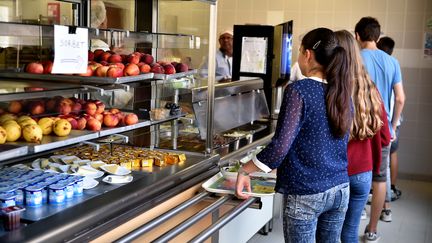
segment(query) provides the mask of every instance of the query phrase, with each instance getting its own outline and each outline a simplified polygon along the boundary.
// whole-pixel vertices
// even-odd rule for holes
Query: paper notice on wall
[[[245,73],[253,73],[264,74],[266,73],[266,69],[268,38],[266,37],[242,37],[242,52],[241,57],[240,72]]]
[[[54,25],[54,53],[55,51],[54,62],[52,72],[58,74],[63,74],[84,73],[87,71],[88,53],[88,29],[84,28],[79,28],[66,26]]]

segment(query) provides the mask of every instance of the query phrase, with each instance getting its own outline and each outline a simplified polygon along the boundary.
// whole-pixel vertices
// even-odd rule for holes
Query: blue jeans
[[[350,196],[349,201],[348,210],[346,214],[341,236],[341,242],[354,243],[358,242],[358,233],[361,215],[363,208],[365,207],[370,190],[371,187],[372,171],[370,171],[350,176]]]
[[[285,243],[291,243],[328,242],[334,243],[339,241],[343,223],[348,206],[349,196],[349,184],[345,183],[334,187],[324,192],[310,195],[284,195],[284,216],[283,218]]]

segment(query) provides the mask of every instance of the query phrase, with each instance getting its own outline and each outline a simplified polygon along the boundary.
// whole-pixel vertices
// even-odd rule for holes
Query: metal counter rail
[[[258,200],[258,198],[254,197],[252,197],[248,199],[243,201],[213,224],[196,236],[191,240],[188,242],[195,243],[204,242],[204,241],[221,228],[232,220],[250,206]]]
[[[153,241],[151,242],[154,243],[158,243],[167,242],[175,237],[186,229],[188,228],[211,212],[215,211],[227,201],[234,197],[233,195],[225,195],[212,204],[210,205],[193,216],[189,218],[169,231],[164,234]]]
[[[129,233],[115,241],[113,242],[118,243],[123,243],[130,242],[135,239],[142,235],[158,226],[188,207],[193,205],[206,198],[211,193],[207,192],[203,192],[188,200],[174,208],[165,213],[159,217],[151,221]]]

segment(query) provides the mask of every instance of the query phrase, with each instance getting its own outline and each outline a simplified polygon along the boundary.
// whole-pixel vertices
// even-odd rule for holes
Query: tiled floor
[[[402,196],[399,200],[392,202],[391,206],[393,214],[393,220],[390,224],[380,221],[378,225],[378,230],[381,235],[380,243],[432,243],[432,182],[422,182],[407,180],[398,180],[398,186],[402,191]],[[283,243],[282,224],[282,219],[277,219],[274,223],[273,231],[266,236],[257,234],[248,242],[251,243],[262,243],[266,242],[277,243]],[[363,242],[361,237],[365,227],[369,219],[361,221],[359,236],[359,241]],[[369,205],[367,208],[369,214]]]

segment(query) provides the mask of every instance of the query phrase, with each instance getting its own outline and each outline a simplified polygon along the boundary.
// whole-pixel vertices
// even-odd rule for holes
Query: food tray
[[[73,82],[77,82],[85,84],[118,84],[127,83],[131,82],[144,80],[153,78],[153,73],[139,74],[141,75],[114,78],[106,77],[94,77],[96,76],[85,77],[73,75],[68,75],[46,74],[34,74],[22,72],[16,72],[10,71],[8,72],[0,72],[0,77],[7,78],[32,79],[33,80],[54,81]]]
[[[204,183],[202,185],[203,188],[209,192],[227,194],[235,194],[235,186],[236,180],[228,180],[224,178],[221,172],[219,172]],[[271,196],[275,194],[274,188],[276,184],[276,180],[274,178],[262,177],[253,177],[252,175],[251,180],[252,193],[245,193],[251,196],[255,196],[259,197],[266,196]]]
[[[186,72],[182,72],[173,74],[154,74],[153,78],[156,79],[160,79],[167,80],[180,78],[195,74],[197,73],[197,71],[196,69],[192,69]]]

